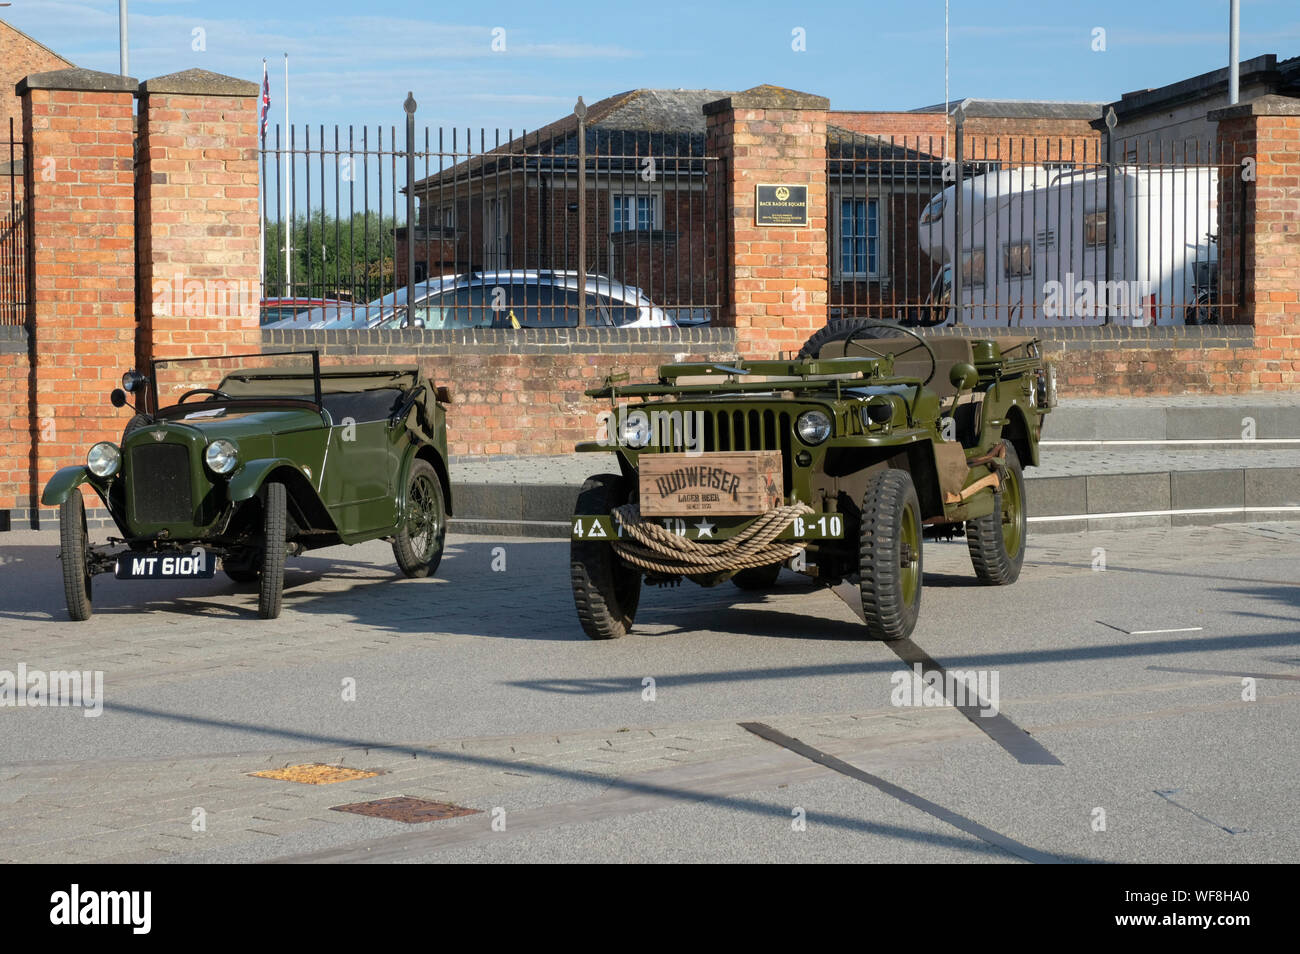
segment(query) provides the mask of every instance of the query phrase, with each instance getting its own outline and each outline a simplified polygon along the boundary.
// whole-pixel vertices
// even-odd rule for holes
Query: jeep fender
[[[51,507],[60,505],[67,499],[77,486],[84,483],[92,483],[92,476],[85,465],[73,465],[59,469],[49,480],[42,493],[41,502],[43,506]]]
[[[443,459],[431,445],[413,445],[405,454],[401,464],[395,496],[398,515],[402,514],[406,505],[406,489],[408,485],[410,472],[416,458],[428,460],[438,476],[443,493],[446,515],[450,517],[453,513],[452,493],[446,465]]]
[[[1023,466],[1038,466],[1039,462],[1038,443],[1034,438],[1029,421],[1037,414],[1027,414],[1017,401],[1013,401],[1006,412],[1000,436],[1014,445]]]

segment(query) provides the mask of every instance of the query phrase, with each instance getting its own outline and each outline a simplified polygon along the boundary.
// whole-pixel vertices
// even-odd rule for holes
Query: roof
[[[671,157],[703,158],[706,126],[703,105],[733,95],[725,91],[701,89],[638,89],[613,95],[586,107],[586,151],[600,171],[639,172],[635,157],[653,155],[660,159],[660,174],[703,171],[699,161],[677,163]],[[494,175],[514,169],[577,169],[578,140],[576,116],[572,114],[476,156],[468,157],[446,170],[417,181],[416,191],[426,191],[432,186],[482,175]]]
[[[1099,116],[1106,103],[1099,101],[1065,101],[963,98],[950,100],[947,105],[949,113],[955,113],[960,107],[968,118],[1076,119],[1091,120]],[[915,113],[944,113],[945,104],[941,103],[910,110]]]
[[[61,61],[71,66],[75,65],[65,57],[46,46],[42,43],[11,24],[7,20],[0,19],[0,27],[4,27],[12,31],[30,43],[40,48]]]
[[[1227,90],[1229,71],[1226,67],[1207,72],[1159,87],[1124,93],[1119,100],[1111,104],[1121,121],[1189,102],[1194,102],[1221,94]],[[1278,61],[1276,54],[1264,54],[1239,63],[1239,85],[1244,86],[1261,84],[1269,87],[1269,92],[1291,96],[1300,96],[1300,56]]]

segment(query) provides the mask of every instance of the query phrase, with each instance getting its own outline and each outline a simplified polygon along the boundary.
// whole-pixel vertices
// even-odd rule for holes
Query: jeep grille
[[[189,451],[187,445],[171,443],[141,443],[132,448],[129,455],[131,500],[134,520],[143,523],[187,523],[193,520],[193,509]]]
[[[703,449],[705,453],[723,451],[779,450],[782,456],[785,487],[791,487],[791,451],[793,416],[790,412],[767,410],[737,410],[681,407],[681,415],[702,415]],[[658,436],[664,443],[657,447],[647,448],[652,452],[682,452],[688,450],[681,428],[660,427]],[[698,439],[693,432],[688,436]]]

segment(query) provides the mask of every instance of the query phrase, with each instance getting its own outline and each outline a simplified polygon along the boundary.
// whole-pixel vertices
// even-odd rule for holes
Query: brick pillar
[[[1300,99],[1270,95],[1209,113],[1211,120],[1217,121],[1220,162],[1233,164],[1237,176],[1243,175],[1243,160],[1253,160],[1253,179],[1245,178],[1243,208],[1235,209],[1220,199],[1221,233],[1236,227],[1244,248],[1245,272],[1241,274],[1244,321],[1255,326],[1257,359],[1253,386],[1271,391],[1300,387],[1300,241]],[[1230,291],[1241,270],[1236,260],[1220,262],[1222,287]],[[1243,219],[1239,225],[1230,218],[1239,211]],[[1220,195],[1232,194],[1224,186]]]
[[[70,69],[29,75],[16,85],[22,101],[24,138],[26,142],[25,193],[29,201],[33,268],[28,281],[32,320],[30,419],[32,439],[30,502],[33,506],[43,484],[57,467],[81,461],[92,441],[121,438],[122,413],[108,402],[109,393],[133,362],[135,314],[133,105],[136,79],[86,70]]]
[[[137,350],[141,365],[150,359],[260,350],[258,303],[260,298],[258,188],[258,86],[254,83],[194,68],[140,83],[139,163],[136,172],[139,232],[140,333]]]
[[[721,172],[726,233],[716,239],[724,244],[721,253],[724,306],[720,324],[735,324],[740,353],[760,357],[798,349],[809,336],[826,323],[828,263],[827,224],[826,132],[828,99],[773,86],[761,86],[705,105],[707,153],[723,159]],[[806,227],[756,225],[756,188],[757,184],[807,185],[808,223]]]

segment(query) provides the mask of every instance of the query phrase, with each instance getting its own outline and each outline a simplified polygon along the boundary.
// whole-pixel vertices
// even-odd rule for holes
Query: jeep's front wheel
[[[1023,564],[1027,531],[1023,470],[1012,442],[1004,441],[1005,455],[1001,489],[995,496],[995,508],[992,514],[966,522],[966,536],[973,567],[980,582],[987,585],[1009,585],[1017,580]]]
[[[407,488],[405,511],[392,545],[395,559],[404,575],[409,578],[422,578],[431,575],[437,568],[444,550],[446,530],[444,498],[440,480],[433,466],[423,459],[416,459],[412,464]]]
[[[571,581],[578,618],[585,633],[592,639],[616,639],[630,632],[638,606],[642,582],[641,569],[621,561],[610,543],[594,543],[575,539],[571,544]],[[620,476],[606,474],[591,476],[584,484],[577,501],[576,513],[582,515],[606,515],[627,502],[630,492],[626,481]]]
[[[66,602],[70,618],[75,621],[86,621],[93,615],[92,590],[92,576],[89,569],[89,554],[88,535],[83,496],[79,489],[74,488],[60,506],[60,554]]]
[[[287,497],[284,483],[268,482],[264,488],[263,511],[263,539],[259,597],[259,616],[264,619],[273,619],[279,617],[281,611],[287,544]]]
[[[922,585],[922,521],[918,499],[909,472],[888,468],[870,476],[862,503],[859,536],[859,570],[864,619],[871,639],[895,640],[910,636],[918,619]]]

